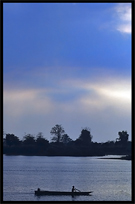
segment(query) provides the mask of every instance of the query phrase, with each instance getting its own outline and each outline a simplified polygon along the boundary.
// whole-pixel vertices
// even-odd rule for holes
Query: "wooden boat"
[[[86,195],[90,195],[91,192],[92,194],[92,191],[86,192],[77,191],[73,192],[61,191],[45,191],[38,189],[39,190],[35,191],[35,195],[37,196],[48,195],[66,195],[77,196]]]

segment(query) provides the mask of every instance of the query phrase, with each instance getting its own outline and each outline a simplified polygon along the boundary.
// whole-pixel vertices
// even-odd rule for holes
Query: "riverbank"
[[[132,160],[132,156],[130,155],[125,155],[127,156],[118,157],[120,158],[116,157],[112,157],[108,158],[110,157],[106,158],[98,158],[101,159],[111,159],[124,160]]]

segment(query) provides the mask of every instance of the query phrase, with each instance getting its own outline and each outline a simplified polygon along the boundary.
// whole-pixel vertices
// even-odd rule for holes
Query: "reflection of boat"
[[[46,195],[69,195],[73,196],[86,195],[90,195],[91,192],[92,194],[92,191],[86,192],[77,191],[73,192],[61,191],[43,191],[39,189],[36,191],[35,190],[35,195],[39,196]]]

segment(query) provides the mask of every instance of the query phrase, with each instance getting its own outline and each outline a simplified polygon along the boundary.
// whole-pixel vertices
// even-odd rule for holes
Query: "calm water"
[[[119,160],[99,159],[96,157],[67,157],[25,156],[7,156],[3,155],[3,191],[3,200],[6,201],[131,201],[132,192],[131,191],[131,161]],[[34,195],[34,192],[38,187],[43,190],[50,190],[71,191],[72,185],[82,191],[93,191],[92,196],[77,196],[73,198],[70,196],[44,196],[38,197]]]

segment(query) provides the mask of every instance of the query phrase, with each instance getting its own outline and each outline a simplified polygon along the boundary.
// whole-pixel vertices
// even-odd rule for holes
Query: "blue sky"
[[[25,133],[30,133],[36,135],[40,130],[49,141],[51,138],[50,131],[53,126],[60,123],[64,128],[66,133],[73,139],[78,138],[82,128],[89,127],[93,136],[93,141],[102,142],[117,139],[119,131],[126,130],[129,134],[129,138],[131,141],[131,9],[132,5],[129,3],[3,3],[3,59],[4,99],[4,133],[13,133],[22,139]]]

